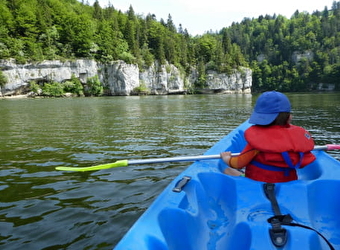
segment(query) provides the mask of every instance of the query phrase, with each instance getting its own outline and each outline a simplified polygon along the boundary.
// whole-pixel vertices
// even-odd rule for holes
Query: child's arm
[[[240,155],[232,157],[231,154],[231,152],[222,152],[221,155],[222,160],[229,166],[236,169],[240,169],[243,168],[251,162],[252,160],[259,152],[258,150],[251,148],[248,144],[244,149],[240,154]]]

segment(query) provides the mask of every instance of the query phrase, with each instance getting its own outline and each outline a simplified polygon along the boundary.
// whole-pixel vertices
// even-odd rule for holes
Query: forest
[[[311,13],[295,11],[290,18],[275,14],[249,18],[245,17],[239,24],[235,22],[217,32],[207,32],[193,37],[188,30],[180,24],[177,28],[169,12],[167,20],[159,19],[153,14],[141,15],[131,7],[125,12],[118,10],[111,4],[103,8],[97,0],[92,6],[83,1],[71,0],[0,0],[0,59],[14,58],[18,64],[46,60],[70,60],[78,58],[90,58],[104,63],[116,60],[123,60],[128,63],[138,64],[140,70],[148,67],[156,60],[162,64],[169,62],[188,74],[193,68],[197,69],[199,76],[196,86],[201,88],[206,82],[206,70],[215,70],[221,73],[231,73],[233,69],[248,67],[253,70],[253,81],[252,92],[258,92],[267,90],[290,91],[308,91],[315,90],[318,84],[335,84],[336,91],[340,89],[340,2],[333,2],[331,9],[326,7],[322,10]],[[0,68],[0,85],[4,85],[6,81]]]

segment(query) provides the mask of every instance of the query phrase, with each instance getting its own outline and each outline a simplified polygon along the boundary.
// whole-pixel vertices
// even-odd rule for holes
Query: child
[[[239,156],[231,157],[231,152],[225,152],[221,153],[221,158],[230,168],[225,168],[224,173],[231,175],[238,176],[242,175],[241,171],[235,170],[245,167],[245,176],[254,180],[273,183],[297,180],[296,168],[301,168],[309,164],[315,160],[315,156],[310,152],[314,147],[314,142],[310,134],[301,127],[290,124],[292,117],[290,113],[291,107],[289,100],[284,94],[274,91],[270,91],[262,93],[257,101],[253,112],[248,122],[254,124],[245,131],[245,137],[247,144]]]

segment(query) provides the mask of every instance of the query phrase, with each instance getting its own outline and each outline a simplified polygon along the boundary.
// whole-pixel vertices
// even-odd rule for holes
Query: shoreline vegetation
[[[56,97],[57,96],[36,96],[28,94],[12,95],[4,96],[0,96],[0,99],[26,99],[30,98],[34,99],[39,98],[37,99],[52,98],[75,98],[102,97],[120,97],[118,96],[112,96],[107,95],[97,96],[78,96],[74,95],[71,93],[65,93],[65,95]],[[260,93],[260,92],[242,91],[244,92],[226,90],[226,91],[213,91],[206,90],[208,91],[202,91],[194,94],[201,95],[220,95],[247,94],[251,94]],[[330,90],[327,89],[323,90],[318,90],[308,91],[308,93],[340,93],[340,91],[336,90]],[[147,95],[152,96],[149,94],[133,94],[129,96],[143,96]],[[184,93],[180,93],[176,94],[166,94],[169,95],[190,95],[192,94]]]
[[[119,97],[118,95],[116,96],[111,95],[91,96],[78,96],[71,93],[65,93],[64,95],[58,96],[50,96],[36,95],[32,95],[32,93],[27,93],[29,94],[10,95],[6,95],[6,96],[2,95],[1,94],[0,99],[15,99],[36,98],[42,98],[40,99],[47,98],[76,98],[81,97],[85,98],[90,97]],[[218,95],[227,94],[249,94],[253,93],[249,90],[250,91],[245,91],[239,92],[241,91],[237,91],[223,90],[225,91],[219,90],[221,91],[213,90],[203,90],[196,93],[188,93],[185,91],[181,93],[171,94],[165,94],[168,95],[187,95],[196,94],[201,95],[220,94]],[[132,94],[128,96],[143,96],[148,95],[150,96],[155,94],[140,93],[138,94]]]

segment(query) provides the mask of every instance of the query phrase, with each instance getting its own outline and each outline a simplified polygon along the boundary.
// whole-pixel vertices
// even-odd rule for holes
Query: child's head
[[[272,123],[268,124],[269,125],[284,125],[289,124],[291,119],[291,115],[290,112],[280,112]]]
[[[260,125],[270,125],[274,124],[279,125],[284,125],[288,123],[290,118],[290,114],[291,108],[290,102],[286,95],[282,93],[274,91],[268,91],[260,95],[256,102],[254,110],[250,117],[249,122],[253,124]]]

